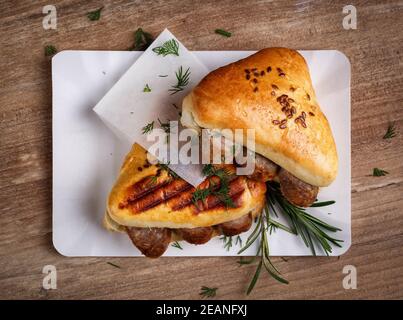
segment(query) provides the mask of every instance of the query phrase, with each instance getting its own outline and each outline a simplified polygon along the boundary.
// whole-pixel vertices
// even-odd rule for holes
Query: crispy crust
[[[199,130],[200,128],[219,129],[246,129],[251,128],[255,129],[255,135],[256,152],[273,161],[303,181],[315,186],[327,186],[336,178],[338,166],[338,161],[336,148],[329,123],[319,107],[311,81],[307,65],[303,57],[296,51],[284,48],[269,48],[262,50],[247,58],[220,68],[207,75],[183,101],[182,116],[181,121],[183,125]],[[291,119],[287,119],[286,112],[283,107],[287,104],[295,109]],[[287,120],[287,128],[282,129],[272,121]],[[306,128],[297,117],[302,115],[304,111]],[[267,72],[267,67],[271,67],[271,71]],[[249,69],[249,76],[245,71]],[[258,70],[252,71],[253,67]]]
[[[146,227],[169,228],[190,228],[211,226],[236,219],[250,212],[254,215],[261,212],[265,201],[265,184],[261,182],[251,181],[244,177],[237,177],[232,183],[230,190],[234,190],[235,208],[227,208],[215,204],[214,199],[206,200],[206,206],[210,203],[212,207],[202,208],[196,207],[193,203],[183,202],[194,188],[183,189],[179,188],[173,192],[174,196],[167,199],[162,196],[170,195],[172,185],[179,185],[180,179],[172,181],[165,170],[161,170],[155,165],[151,165],[146,162],[146,152],[139,144],[134,144],[132,149],[126,157],[118,178],[109,196],[107,203],[107,212],[103,223],[109,230],[121,231],[121,226]],[[148,177],[159,174],[158,179],[153,186],[143,186],[149,193],[144,193],[139,188]],[[151,201],[157,197],[162,197],[159,202]]]

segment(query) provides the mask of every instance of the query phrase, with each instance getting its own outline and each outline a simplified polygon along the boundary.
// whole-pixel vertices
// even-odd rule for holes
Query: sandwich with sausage
[[[308,207],[316,200],[319,188],[328,186],[336,177],[338,166],[337,151],[329,124],[318,103],[304,58],[296,51],[284,48],[267,48],[246,58],[218,69],[207,75],[183,100],[181,122],[185,127],[200,131],[204,129],[255,129],[255,147],[253,151],[255,164],[254,172],[247,176],[236,176],[236,163],[224,165],[205,165],[205,180],[197,187],[192,186],[162,164],[152,164],[147,161],[147,151],[135,143],[125,160],[117,180],[108,198],[104,224],[107,229],[126,233],[135,245],[145,256],[155,258],[161,256],[172,241],[183,240],[193,244],[202,244],[219,235],[233,236],[246,231],[251,227],[254,217],[260,215],[265,204],[266,182],[272,180],[279,182],[282,194],[289,202],[301,207]]]

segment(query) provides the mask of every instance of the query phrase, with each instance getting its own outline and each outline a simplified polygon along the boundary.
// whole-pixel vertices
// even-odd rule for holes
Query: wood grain
[[[42,7],[47,1],[9,1],[0,2],[0,49],[1,63],[0,98],[0,298],[53,299],[138,299],[197,299],[200,286],[218,286],[217,299],[245,299],[244,290],[254,270],[254,266],[238,267],[237,258],[163,258],[156,260],[140,258],[64,258],[56,252],[51,243],[52,123],[50,60],[44,56],[44,45],[53,44],[60,50],[73,49],[125,50],[133,44],[133,31],[140,27],[156,35],[167,26],[190,50],[253,50],[273,46],[284,46],[299,49],[339,49],[350,58],[352,70],[352,222],[353,245],[347,253],[339,258],[324,258],[296,257],[283,260],[274,257],[274,262],[290,282],[288,286],[277,283],[266,274],[262,276],[250,298],[261,299],[334,299],[403,298],[403,140],[403,72],[402,68],[403,18],[403,5],[401,1],[354,1],[358,14],[358,30],[343,30],[342,23],[344,1],[122,1],[53,1],[58,11],[58,30],[43,30],[42,25]],[[48,264],[56,265],[58,272],[58,290],[42,289],[42,267]],[[356,266],[358,273],[358,290],[344,290],[342,286],[342,267],[349,264]],[[397,136],[389,141],[381,139],[390,120],[396,123]],[[104,5],[100,21],[89,21],[84,14]],[[380,167],[391,173],[384,177],[370,177],[373,167]],[[225,38],[213,33],[217,27],[233,32],[232,38]],[[120,265],[120,269],[110,266],[107,261]]]

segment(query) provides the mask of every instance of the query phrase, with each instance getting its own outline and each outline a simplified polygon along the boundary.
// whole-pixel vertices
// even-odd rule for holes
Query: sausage
[[[250,177],[250,178],[265,182],[266,181],[273,180],[277,175],[278,169],[279,171],[279,166],[275,164],[275,163],[259,154],[255,154],[255,169],[253,173]]]
[[[157,258],[161,256],[166,250],[168,246],[171,241],[171,230],[167,228],[144,228],[130,227],[126,227],[126,231],[135,246],[146,256],[150,258]]]
[[[300,180],[284,169],[282,168],[278,174],[280,184],[280,188],[283,195],[288,201],[295,205],[303,207],[308,207],[312,205],[316,200],[319,189],[317,186],[313,186]]]
[[[253,220],[251,214],[247,214],[237,219],[220,224],[219,226],[221,229],[222,233],[226,236],[233,236],[245,232],[250,229]]]
[[[178,233],[181,235],[184,240],[192,244],[203,244],[207,242],[211,239],[214,230],[213,227],[199,227],[195,228],[184,228],[178,229]]]

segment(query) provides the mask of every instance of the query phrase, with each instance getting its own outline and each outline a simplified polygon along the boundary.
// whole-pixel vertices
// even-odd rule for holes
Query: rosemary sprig
[[[177,79],[177,84],[175,85],[170,89],[167,91],[170,91],[172,95],[184,90],[184,87],[188,85],[190,78],[190,73],[189,68],[184,72],[183,73],[183,68],[181,65],[178,70],[175,74]]]
[[[143,92],[148,92],[146,93],[151,92],[151,89],[147,83],[144,87]]]
[[[276,203],[280,209],[282,214],[287,218],[290,223],[292,232],[300,236],[303,240],[306,246],[310,248],[313,255],[316,255],[315,246],[322,248],[326,255],[332,252],[332,244],[338,247],[342,247],[339,242],[344,242],[328,235],[326,232],[332,232],[341,231],[341,229],[334,227],[311,215],[305,211],[305,209],[294,205],[289,202],[282,196],[278,182],[268,182],[267,185],[268,190],[267,195],[267,201],[271,209],[277,214],[275,207]]]
[[[183,250],[183,249],[178,241],[175,241],[171,246],[181,250]]]
[[[388,125],[387,132],[384,134],[383,139],[390,139],[396,136],[395,127],[395,123],[391,123]]]
[[[165,121],[167,122],[162,122],[158,117],[158,121],[160,125],[161,129],[163,129],[164,132],[168,134],[170,133],[170,129],[171,129],[169,120]]]
[[[221,237],[220,240],[222,240],[224,245],[224,248],[228,251],[229,251],[231,247],[232,248],[233,245],[232,236],[225,236],[225,235]]]
[[[242,238],[238,235],[236,238],[235,245],[238,245],[238,243],[241,248],[242,246]]]
[[[57,50],[55,46],[51,45],[47,45],[47,47],[46,45],[44,49],[45,55],[46,56],[51,56],[57,53]]]
[[[87,13],[87,16],[89,20],[94,21],[99,20],[101,15],[101,10],[105,7],[102,7],[98,9]]]
[[[219,34],[226,37],[231,37],[232,33],[222,29],[215,29],[215,33],[218,34]]]
[[[373,173],[372,175],[377,177],[381,176],[385,176],[385,175],[389,174],[389,172],[382,169],[376,168],[373,169]]]
[[[134,42],[133,46],[128,50],[137,50],[141,51],[147,49],[152,42],[153,40],[153,38],[150,33],[145,32],[142,28],[138,28],[134,33]]]
[[[147,124],[147,125],[142,128],[142,134],[147,134],[151,132],[154,128],[154,121],[151,121],[153,122]]]
[[[218,288],[211,288],[204,286],[201,287],[201,293],[200,291],[199,295],[204,298],[215,297]]]
[[[162,46],[158,46],[152,49],[153,52],[157,53],[157,55],[161,55],[164,57],[170,54],[174,55],[179,56],[179,45],[178,43],[174,38],[163,43]]]

